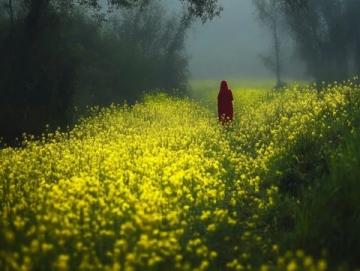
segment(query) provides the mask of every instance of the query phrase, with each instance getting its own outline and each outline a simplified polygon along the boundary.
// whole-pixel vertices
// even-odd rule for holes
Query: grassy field
[[[303,87],[296,85],[280,92],[271,91],[268,82],[247,86],[242,82],[229,82],[234,92],[236,117],[231,125],[224,127],[218,123],[216,115],[216,97],[219,81],[193,81],[192,98],[173,98],[162,94],[147,96],[144,101],[132,107],[116,106],[94,111],[91,117],[84,119],[71,131],[46,134],[41,140],[25,139],[23,149],[3,148],[0,153],[0,270],[277,270],[354,270],[360,267],[357,251],[360,245],[360,171],[360,148],[359,137],[360,115],[360,87],[352,82],[330,85],[320,93],[313,86]]]
[[[238,97],[236,100],[237,103],[241,103],[243,105],[247,105],[252,102],[260,99],[264,97],[271,90],[275,83],[271,80],[241,80],[237,79],[231,80],[227,80],[229,87]],[[220,81],[216,80],[191,80],[190,83],[190,96],[199,102],[203,105],[209,108],[215,112],[217,109],[217,104],[216,106],[218,91],[219,91]]]

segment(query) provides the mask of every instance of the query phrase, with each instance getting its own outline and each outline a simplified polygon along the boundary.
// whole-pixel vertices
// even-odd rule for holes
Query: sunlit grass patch
[[[234,102],[238,105],[237,109],[242,109],[247,106],[249,106],[256,102],[265,98],[273,86],[273,82],[270,80],[258,80],[254,81],[248,80],[241,80],[237,79],[233,80],[228,80],[229,87],[232,91],[235,98]],[[217,110],[217,96],[219,91],[220,81],[214,80],[194,80],[190,82],[191,92],[190,90],[190,95],[195,99],[212,110],[212,111]]]

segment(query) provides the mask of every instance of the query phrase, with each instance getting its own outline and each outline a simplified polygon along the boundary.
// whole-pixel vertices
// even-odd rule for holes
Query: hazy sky
[[[257,20],[255,11],[251,0],[219,0],[224,9],[220,17],[215,18],[214,20],[205,24],[197,23],[189,33],[187,41],[187,51],[190,57],[190,71],[193,78],[248,77],[272,77],[272,74],[264,67],[259,58],[259,54],[268,55],[271,51],[271,37],[268,30],[261,25]],[[286,49],[286,67],[294,61],[294,59],[290,59],[292,54],[290,49]],[[297,70],[296,74],[302,73]]]
[[[274,74],[265,68],[259,57],[260,54],[267,56],[271,54],[273,49],[271,35],[268,29],[259,23],[256,16],[256,12],[251,0],[218,0],[224,9],[219,17],[215,17],[214,19],[203,24],[199,21],[193,25],[192,29],[188,32],[186,44],[186,51],[189,58],[189,68],[192,78],[197,79],[246,78],[250,79],[259,78],[274,78]],[[285,77],[298,78],[304,74],[302,65],[296,59],[293,54],[289,39],[282,43],[283,66]],[[181,5],[179,0],[159,0],[171,11],[181,12]]]

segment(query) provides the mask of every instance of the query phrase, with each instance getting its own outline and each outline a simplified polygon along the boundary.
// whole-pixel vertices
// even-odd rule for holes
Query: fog
[[[113,103],[134,103],[142,98],[144,93],[163,91],[171,95],[188,95],[189,79],[234,80],[238,79],[258,82],[264,79],[271,79],[276,90],[295,80],[307,79],[317,83],[319,90],[329,82],[346,80],[360,74],[360,26],[359,22],[360,0],[319,0],[305,1],[306,5],[295,4],[302,1],[287,1],[288,5],[279,5],[283,1],[247,0],[217,0],[223,7],[223,13],[202,25],[201,20],[212,17],[214,0],[139,0],[135,1],[109,0],[80,1],[76,0],[22,0],[14,1],[0,0],[0,135],[12,141],[24,133],[41,134],[46,123],[53,127],[65,127],[78,118],[72,108],[77,107],[80,113],[89,106],[106,106]],[[129,2],[146,4],[128,7]],[[109,9],[106,3],[118,3]]]
[[[189,55],[189,70],[193,79],[204,79],[229,77],[234,78],[274,78],[273,72],[265,68],[259,57],[259,54],[267,55],[271,54],[272,46],[271,37],[267,29],[259,23],[251,0],[227,0],[221,2],[224,9],[220,16],[204,24],[200,22],[195,23],[187,38],[187,52]],[[283,55],[284,77],[297,78],[304,76],[302,65],[296,57],[293,52],[291,41],[287,36],[285,31],[283,31],[282,43]]]

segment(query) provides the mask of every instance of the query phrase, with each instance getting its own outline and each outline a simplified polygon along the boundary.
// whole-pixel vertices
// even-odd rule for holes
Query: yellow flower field
[[[328,90],[318,93],[313,85],[305,88],[294,86],[279,93],[256,90],[234,90],[236,119],[229,127],[219,125],[215,113],[192,99],[174,98],[161,94],[146,97],[144,101],[133,106],[113,106],[93,112],[91,117],[83,119],[71,131],[48,133],[38,140],[26,139],[23,148],[3,148],[0,152],[0,270],[235,270],[328,270],[327,255],[310,255],[301,248],[284,248],[274,239],[266,219],[269,213],[276,208],[280,190],[289,188],[275,182],[286,174],[278,164],[288,159],[303,142],[312,142],[330,149],[342,140],[342,131],[356,132],[360,107],[360,87],[350,82],[328,86]]]

